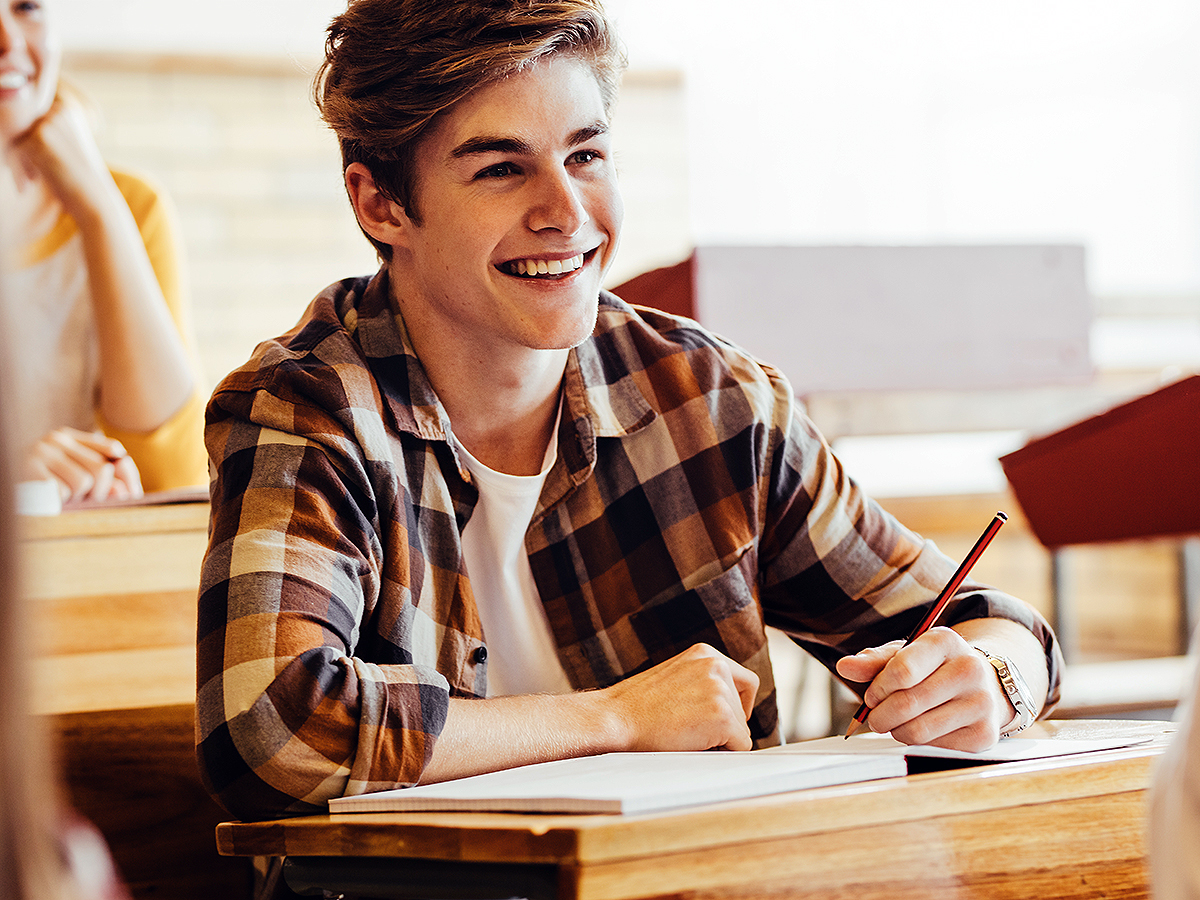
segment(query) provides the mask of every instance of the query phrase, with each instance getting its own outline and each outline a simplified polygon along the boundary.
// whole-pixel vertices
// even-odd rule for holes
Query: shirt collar
[[[391,296],[386,264],[369,280],[357,302],[342,314],[346,326],[353,332],[364,356],[371,360],[385,402],[392,411],[397,428],[425,439],[449,442],[451,432],[448,417],[415,352],[400,309]],[[596,332],[569,353],[564,378],[564,425],[570,424],[578,435],[580,448],[589,462],[594,459],[594,440],[599,437],[622,437],[647,425],[657,415],[626,367],[603,350],[598,338],[629,326],[636,315],[622,300],[602,291]]]

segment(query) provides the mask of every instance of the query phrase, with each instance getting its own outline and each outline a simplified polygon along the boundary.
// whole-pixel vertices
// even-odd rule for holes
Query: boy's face
[[[419,225],[410,220],[393,252],[392,272],[407,319],[411,310],[457,343],[491,353],[507,346],[544,350],[568,348],[587,338],[594,326],[601,280],[616,252],[623,209],[617,186],[607,119],[596,79],[586,62],[560,55],[474,93],[447,112],[417,149],[414,191],[421,218]]]

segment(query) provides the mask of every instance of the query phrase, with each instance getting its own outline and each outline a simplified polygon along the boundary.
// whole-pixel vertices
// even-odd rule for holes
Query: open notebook
[[[757,751],[738,753],[714,751],[710,752],[639,752],[613,753],[548,762],[445,782],[334,799],[329,802],[331,813],[440,810],[624,814],[643,813],[829,785],[906,775],[905,758],[894,754],[831,753],[794,755]]]
[[[916,761],[940,760],[979,764],[1062,756],[1118,748],[1150,740],[1149,736],[1113,738],[1009,738],[1001,741],[988,751],[979,754],[903,744],[888,735],[864,733],[849,738],[831,737],[750,752],[613,753],[537,764],[440,783],[333,799],[329,804],[331,813],[430,811],[496,811],[554,813],[644,813],[811,788],[906,775]]]

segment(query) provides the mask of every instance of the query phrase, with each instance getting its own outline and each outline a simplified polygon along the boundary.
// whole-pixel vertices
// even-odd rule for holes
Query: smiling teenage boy
[[[972,583],[961,588],[937,628],[901,651],[897,641],[919,620],[956,566],[862,495],[797,406],[783,376],[690,321],[626,305],[599,287],[617,249],[622,214],[609,127],[622,60],[602,11],[594,0],[356,0],[332,24],[317,92],[322,113],[341,141],[346,187],[360,226],[382,256],[379,273],[334,284],[320,294],[293,331],[261,347],[218,387],[209,407],[208,446],[215,468],[211,537],[201,586],[198,655],[198,757],[209,788],[232,813],[247,818],[318,811],[330,797],[427,782],[555,758],[619,750],[743,750],[780,741],[765,625],[778,626],[849,681],[869,682],[870,724],[903,740],[982,749],[1021,723],[983,652],[1008,658],[1039,708],[1057,695],[1059,650],[1044,620],[1019,600]]]

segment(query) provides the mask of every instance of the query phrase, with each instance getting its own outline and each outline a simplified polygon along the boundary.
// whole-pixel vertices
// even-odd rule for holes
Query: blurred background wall
[[[739,5],[715,0],[609,0],[629,52],[631,72],[616,122],[628,210],[626,235],[610,283],[682,258],[694,243],[1083,243],[1097,314],[1092,353],[1105,371],[1174,372],[1200,364],[1200,56],[1200,5],[1190,0],[1057,0],[962,4],[941,0],[828,2],[771,0]],[[263,336],[287,325],[322,285],[375,264],[341,197],[335,148],[313,114],[307,87],[329,18],[341,8],[340,0],[111,0],[62,0],[71,70],[103,110],[102,139],[113,160],[148,170],[168,186],[183,213],[201,343],[209,376],[215,380],[250,350],[245,335]]]

